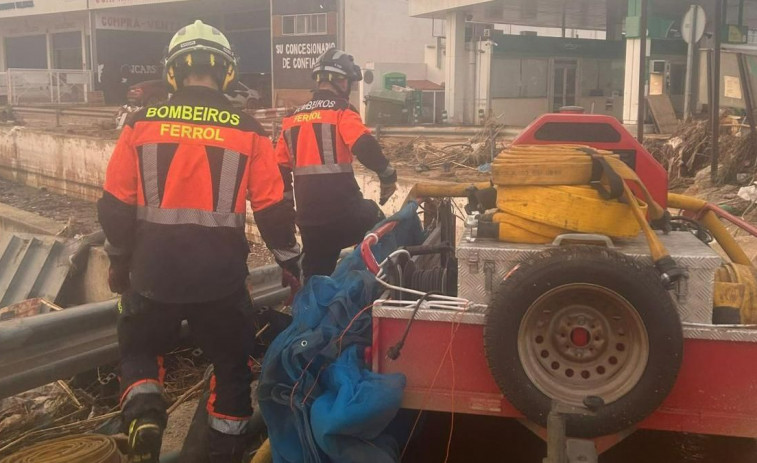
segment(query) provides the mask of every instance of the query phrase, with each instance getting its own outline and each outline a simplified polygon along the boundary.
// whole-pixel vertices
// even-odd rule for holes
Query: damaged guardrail
[[[57,312],[0,322],[0,399],[61,379],[65,379],[108,363],[118,360],[118,344],[116,331],[117,309],[117,299],[74,307]],[[277,265],[268,265],[251,270],[248,282],[252,285],[251,295],[254,308],[281,304],[289,295],[289,288],[281,288],[281,271]]]

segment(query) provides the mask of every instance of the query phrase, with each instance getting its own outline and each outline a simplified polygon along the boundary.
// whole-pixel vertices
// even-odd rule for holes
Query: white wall
[[[408,14],[408,0],[349,0],[345,2],[345,50],[354,56],[358,64],[362,67],[368,62],[423,63],[426,43],[433,43],[431,19],[411,18]]]
[[[491,100],[491,108],[494,116],[503,124],[518,127],[525,127],[538,117],[550,111],[548,98],[495,98]]]

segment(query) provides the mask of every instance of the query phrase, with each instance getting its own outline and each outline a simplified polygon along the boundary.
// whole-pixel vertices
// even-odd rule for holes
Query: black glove
[[[379,175],[381,185],[380,188],[380,197],[379,204],[383,206],[392,196],[397,190],[397,174],[395,169],[389,166]]]
[[[122,256],[110,255],[110,265],[108,275],[108,284],[110,289],[113,293],[122,294],[128,290],[130,286],[130,258],[126,256]]]

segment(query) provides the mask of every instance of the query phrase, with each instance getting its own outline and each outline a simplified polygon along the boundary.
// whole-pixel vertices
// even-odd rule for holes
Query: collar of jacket
[[[326,89],[316,89],[313,93],[313,100],[318,100],[322,99],[327,100],[347,101],[343,97],[339,96],[336,92]]]
[[[233,107],[221,91],[209,87],[201,86],[187,86],[179,89],[173,94],[170,101],[173,103],[179,103],[190,100],[196,103],[199,98],[203,103],[220,107]]]

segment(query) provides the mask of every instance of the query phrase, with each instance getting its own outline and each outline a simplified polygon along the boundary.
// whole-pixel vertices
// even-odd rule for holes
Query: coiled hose
[[[70,436],[54,439],[31,446],[1,460],[0,463],[121,463],[126,460],[118,450],[115,441],[110,437],[94,434]]]

